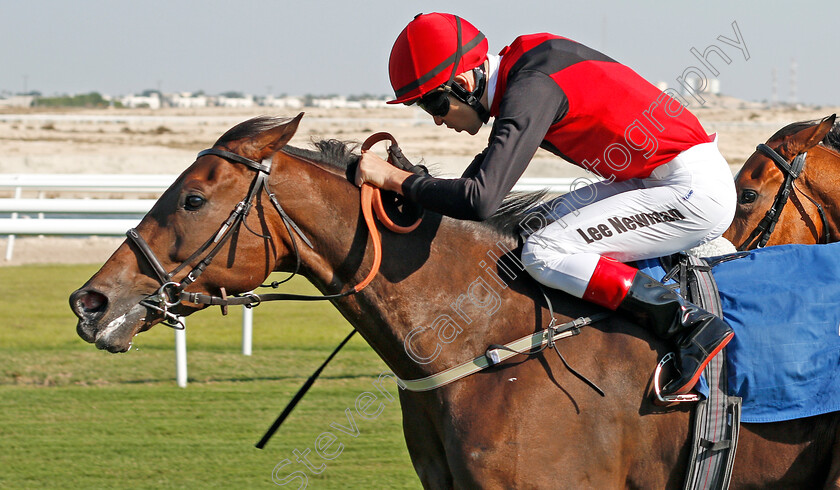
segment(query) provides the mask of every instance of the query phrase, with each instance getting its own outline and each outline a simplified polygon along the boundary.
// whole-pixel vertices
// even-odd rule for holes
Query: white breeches
[[[601,255],[625,262],[668,255],[700,245],[718,237],[727,229],[733,218],[736,205],[736,193],[732,174],[715,141],[695,146],[681,153],[671,161],[655,169],[649,177],[618,182],[603,181],[580,188],[535,208],[523,224],[523,236],[527,236],[521,257],[527,271],[539,282],[549,287],[562,290],[577,297],[582,297]]]

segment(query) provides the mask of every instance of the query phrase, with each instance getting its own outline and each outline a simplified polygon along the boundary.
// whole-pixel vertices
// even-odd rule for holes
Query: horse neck
[[[516,248],[516,240],[480,224],[457,221],[427,212],[424,222],[410,235],[398,235],[382,229],[382,265],[375,279],[359,293],[334,301],[335,305],[398,376],[411,379],[428,375],[482,354],[490,343],[505,343],[533,332],[548,322],[541,307],[528,297],[538,293],[512,249]],[[358,189],[341,177],[309,164],[300,164],[295,166],[303,185],[294,186],[310,193],[304,205],[286,210],[313,242],[314,250],[301,254],[308,279],[326,295],[357,285],[367,274],[373,260],[373,246],[361,215]]]

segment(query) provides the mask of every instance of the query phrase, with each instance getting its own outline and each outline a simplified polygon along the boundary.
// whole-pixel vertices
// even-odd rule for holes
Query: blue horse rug
[[[729,395],[743,398],[741,421],[746,422],[775,422],[812,416],[840,410],[840,255],[840,243],[824,245],[795,245],[775,246],[744,253],[742,258],[721,262],[714,266],[713,273],[719,289],[725,319],[736,333],[725,350],[727,356]],[[666,272],[657,259],[637,262],[641,270],[657,279],[662,279]]]

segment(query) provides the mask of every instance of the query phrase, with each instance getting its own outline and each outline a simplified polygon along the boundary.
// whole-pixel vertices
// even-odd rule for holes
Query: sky
[[[717,70],[721,93],[752,101],[771,100],[775,68],[777,101],[840,106],[840,62],[836,45],[840,8],[838,0],[786,2],[767,0],[685,2],[679,1],[559,0],[459,0],[418,2],[410,0],[329,1],[323,0],[143,0],[0,0],[0,92],[38,91],[45,95],[97,92],[121,96],[154,88],[165,92],[202,91],[211,94],[233,91],[257,95],[392,94],[387,72],[389,51],[399,33],[416,14],[437,11],[454,13],[471,22],[488,37],[491,52],[498,52],[519,34],[549,32],[577,40],[629,66],[652,82],[663,81],[676,87],[678,78],[693,66],[712,78],[711,69]],[[709,69],[691,53],[692,48],[708,56]],[[706,50],[715,44],[730,62],[714,52]]]

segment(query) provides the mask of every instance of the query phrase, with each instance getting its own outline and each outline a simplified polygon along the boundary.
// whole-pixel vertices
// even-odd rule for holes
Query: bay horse
[[[350,182],[359,156],[343,143],[326,140],[312,150],[287,146],[303,114],[291,120],[261,117],[236,125],[196,159],[164,193],[134,231],[91,279],[69,297],[81,338],[111,352],[128,351],[133,337],[173,314],[189,314],[207,305],[188,303],[187,299],[234,298],[259,286],[272,271],[300,271],[325,295],[351,291],[371,270],[375,252],[360,206],[360,190]],[[645,330],[613,314],[554,345],[568,364],[549,350],[522,355],[429,392],[399,390],[405,439],[415,471],[426,488],[681,488],[690,451],[690,407],[664,408],[651,403],[652,370],[667,348]],[[427,211],[422,223],[410,234],[381,233],[381,270],[359,293],[334,296],[330,300],[401,380],[417,380],[482,355],[490,344],[501,344],[545,329],[554,313],[560,323],[602,312],[599,308],[559,292],[548,292],[553,314],[536,283],[518,267],[518,224],[534,201],[520,196],[506,201],[499,213],[483,223],[457,221]],[[838,488],[840,484],[840,441],[836,412],[794,421],[742,425],[732,481],[732,488]],[[566,368],[570,365],[604,390],[603,397]]]
[[[835,114],[821,120],[797,122],[785,126],[768,139],[765,145],[760,145],[745,163],[735,178],[738,202],[733,222],[723,236],[728,239],[740,250],[760,248],[766,245],[827,243],[840,240],[840,141],[840,124],[835,124]]]

